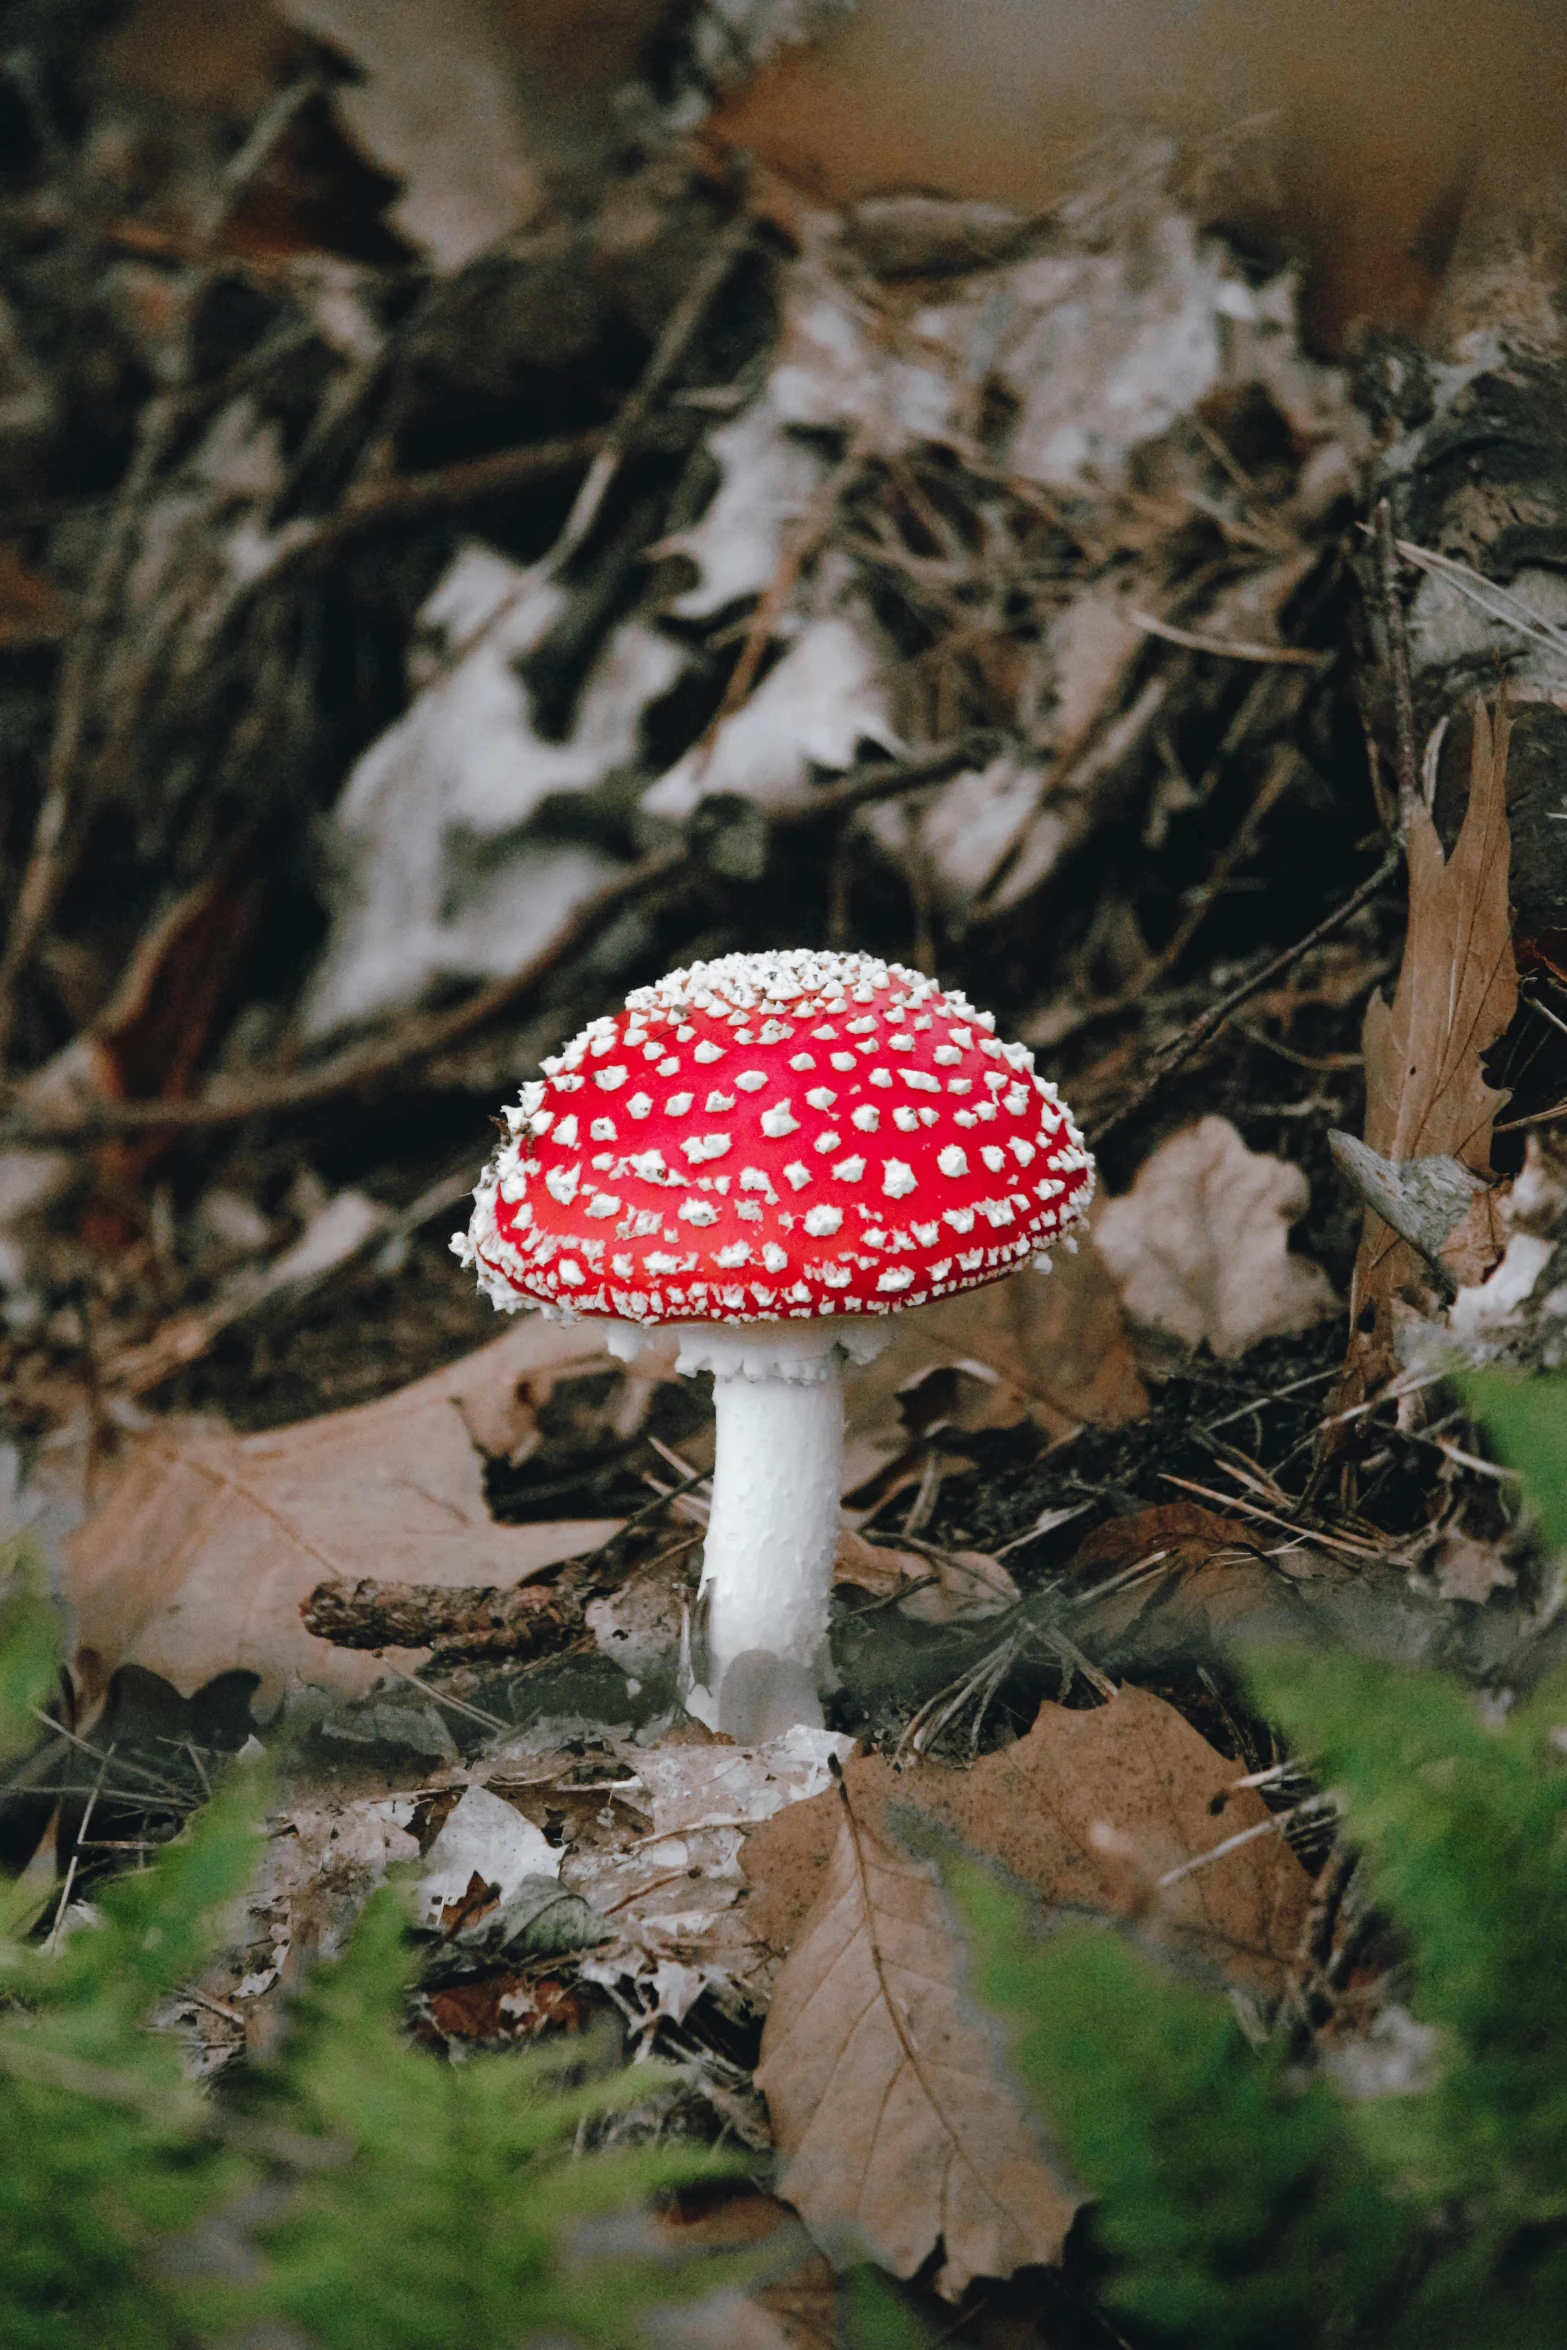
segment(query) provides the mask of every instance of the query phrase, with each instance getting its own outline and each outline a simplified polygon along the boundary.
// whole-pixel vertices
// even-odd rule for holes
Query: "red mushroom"
[[[922,975],[866,956],[798,950],[727,956],[633,991],[622,1014],[594,1021],[506,1111],[512,1134],[481,1179],[469,1231],[452,1242],[497,1306],[612,1319],[633,1348],[648,1325],[678,1325],[681,1370],[714,1372],[717,1446],[701,1588],[707,1603],[708,1713],[736,1656],[760,1649],[823,1678],[842,1447],[841,1358],[869,1359],[882,1338],[874,1319],[1001,1278],[1047,1252],[1083,1215],[1093,1190],[1093,1163],[1057,1090],[1034,1074],[1030,1050],[995,1038],[994,1019]]]

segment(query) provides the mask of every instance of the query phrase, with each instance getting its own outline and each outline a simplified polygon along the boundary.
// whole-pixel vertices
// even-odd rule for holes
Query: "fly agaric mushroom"
[[[632,992],[622,1013],[593,1021],[505,1111],[511,1133],[479,1182],[471,1227],[451,1244],[497,1307],[612,1320],[614,1352],[633,1354],[651,1325],[678,1327],[680,1371],[714,1373],[717,1447],[701,1584],[707,1610],[708,1687],[695,1706],[714,1718],[723,1678],[738,1656],[757,1650],[826,1678],[828,1604],[839,1523],[842,1359],[871,1360],[885,1334],[875,1319],[1004,1277],[1030,1258],[1047,1270],[1049,1247],[1083,1216],[1093,1190],[1093,1164],[1057,1088],[1036,1076],[1028,1048],[996,1039],[994,1019],[920,974],[867,956],[801,950],[729,955]]]

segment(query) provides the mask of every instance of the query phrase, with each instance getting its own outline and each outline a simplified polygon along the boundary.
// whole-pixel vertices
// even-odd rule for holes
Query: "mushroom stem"
[[[724,1678],[737,1657],[757,1649],[804,1668],[820,1686],[831,1684],[827,1623],[838,1535],[843,1434],[842,1360],[871,1361],[887,1340],[884,1326],[802,1321],[681,1325],[677,1369],[713,1373],[717,1440],[700,1594],[705,1610],[706,1685],[691,1692],[691,1710],[715,1721]],[[622,1326],[609,1336],[614,1352],[631,1356],[642,1341]]]
[[[806,1377],[794,1363],[764,1368],[741,1361],[724,1370],[714,1361],[716,1444],[711,1513],[704,1552],[701,1597],[705,1601],[709,1686],[716,1699],[735,1656],[758,1648],[805,1667],[820,1684],[829,1667],[826,1626],[838,1532],[843,1409],[837,1349],[824,1343]],[[734,1345],[726,1333],[722,1354]]]

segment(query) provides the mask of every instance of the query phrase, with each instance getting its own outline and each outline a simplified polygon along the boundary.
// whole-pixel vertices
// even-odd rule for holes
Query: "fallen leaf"
[[[1269,1154],[1251,1152],[1229,1121],[1210,1115],[1168,1139],[1140,1168],[1129,1193],[1103,1203],[1094,1220],[1094,1241],[1118,1282],[1123,1305],[1132,1319],[1194,1348],[1205,1341],[1220,1359],[1232,1359],[1265,1337],[1293,1334],[1340,1309],[1322,1268],[1288,1251],[1288,1231],[1310,1202],[1301,1170]]]
[[[488,1892],[487,1902],[504,1905],[526,1879],[557,1876],[561,1857],[531,1820],[485,1787],[468,1786],[449,1813],[427,1855],[419,1889],[419,1917],[424,1926],[452,1933],[478,1921],[473,1895],[474,1879]]]
[[[487,246],[524,225],[538,211],[544,193],[523,133],[523,64],[503,11],[480,0],[406,0],[389,16],[376,0],[278,0],[283,18],[327,44],[357,69],[355,79],[336,84],[333,100],[347,132],[366,158],[404,184],[388,219],[440,271],[456,270]]]
[[[509,1451],[553,1381],[609,1365],[599,1336],[527,1316],[489,1347],[377,1402],[262,1434],[241,1436],[200,1424],[134,1437],[97,1509],[64,1546],[63,1590],[76,1622],[76,1674],[86,1703],[95,1703],[118,1667],[136,1662],[188,1695],[225,1670],[254,1671],[263,1704],[300,1685],[360,1695],[385,1671],[377,1658],[312,1638],[300,1620],[300,1605],[324,1578],[387,1574],[424,1584],[516,1583],[609,1538],[618,1519],[512,1526],[496,1523],[485,1504],[481,1451]],[[388,1650],[390,1660],[416,1671],[426,1652]]]
[[[574,2032],[582,2029],[592,2011],[590,2001],[551,1976],[538,1979],[501,1973],[439,1987],[427,1993],[426,2003],[432,2021],[443,2038],[475,2041],[535,2038],[547,2030]]]
[[[903,1852],[896,1826],[903,1809],[926,1815],[1059,1910],[1109,1917],[1135,1912],[1142,1937],[1187,1968],[1264,1997],[1278,1996],[1304,1920],[1310,1884],[1255,1790],[1165,1701],[1128,1686],[1102,1707],[1081,1713],[1046,1703],[1026,1738],[962,1771],[924,1760],[899,1773],[879,1756],[850,1760],[838,1789],[752,1831],[744,1855],[752,1933],[784,1955],[764,2036],[760,2075],[781,2149],[794,2159],[781,2189],[824,2243],[857,2226],[871,2256],[907,2275],[943,2243],[942,2291],[956,2293],[971,2275],[1058,2256],[1072,2201],[1029,2140],[1017,2134],[989,2038],[964,2021],[959,1999],[963,1955],[928,1865]],[[944,2089],[954,2060],[957,2077],[946,2103],[931,2097],[920,2068]],[[1201,1857],[1249,1828],[1259,1831],[1209,1863]],[[995,2130],[974,2134],[969,2117],[989,2111]],[[906,1965],[925,1970],[921,1982],[898,1980]]]
[[[1272,1572],[1257,1528],[1192,1503],[1176,1501],[1107,1521],[1087,1537],[1066,1567],[1067,1581],[1083,1586],[1078,1600],[1085,1620],[1102,1643],[1134,1635],[1139,1655],[1183,1649],[1228,1627],[1294,1606],[1294,1593],[1288,1581]]]
[[[1392,1162],[1448,1155],[1478,1176],[1489,1177],[1492,1122],[1509,1095],[1487,1083],[1481,1057],[1508,1028],[1518,999],[1509,907],[1510,850],[1506,799],[1509,717],[1504,703],[1491,721],[1479,700],[1475,701],[1468,808],[1451,856],[1445,860],[1435,824],[1423,802],[1411,810],[1408,841],[1409,912],[1403,957],[1392,1003],[1372,995],[1363,1026],[1366,1101],[1364,1143]],[[1351,1287],[1351,1333],[1343,1377],[1330,1410],[1341,1414],[1364,1400],[1393,1369],[1392,1316],[1394,1301],[1408,1294],[1416,1305],[1428,1306],[1431,1286],[1418,1252],[1369,1208]],[[1470,1257],[1458,1278],[1473,1284],[1482,1269]]]
[[[998,2063],[993,2038],[961,1997],[965,1950],[932,1863],[911,1858],[874,1825],[846,1786],[828,1798],[841,1813],[837,1843],[816,1906],[776,1985],[757,2073],[788,2168],[780,2188],[837,2262],[871,2257],[898,2276],[910,2276],[941,2246],[937,2289],[956,2300],[974,2275],[1008,2275],[1023,2265],[1057,2263],[1079,2199],[1046,2157],[1034,2127]]]
[[[1483,1606],[1494,1591],[1515,1586],[1516,1574],[1504,1564],[1495,1545],[1462,1532],[1450,1530],[1442,1535],[1433,1560],[1439,1595],[1445,1600],[1459,1600]]]
[[[1112,1426],[1144,1416],[1149,1403],[1126,1340],[1113,1280],[1091,1241],[1084,1238],[1075,1256],[1058,1251],[1047,1278],[1031,1271],[899,1315],[888,1346],[873,1364],[846,1372],[845,1491],[853,1493],[909,1448],[911,1438],[1033,1422],[1055,1441],[1087,1424]]]

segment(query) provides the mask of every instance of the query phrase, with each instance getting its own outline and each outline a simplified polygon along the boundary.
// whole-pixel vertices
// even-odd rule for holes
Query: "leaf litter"
[[[1539,1671],[1551,1606],[1532,1539],[1440,1381],[1453,1362],[1567,1360],[1566,1192],[1552,1137],[1490,1152],[1512,1060],[1502,710],[1477,726],[1468,815],[1446,857],[1431,814],[1412,814],[1408,930],[1396,996],[1366,1015],[1364,1136],[1388,1205],[1458,1180],[1461,1220],[1424,1249],[1367,1214],[1346,1380],[1324,1413],[1351,1210],[1325,1131],[1357,1122],[1349,1012],[1388,965],[1388,922],[1375,910],[1293,968],[1106,1158],[1115,1190],[1079,1257],[902,1321],[882,1362],[853,1382],[828,1721],[735,1740],[682,1717],[681,1648],[701,1547],[704,1410],[656,1364],[639,1388],[584,1333],[524,1322],[490,1348],[421,1332],[367,1405],[257,1426],[261,1364],[298,1412],[334,1398],[295,1351],[305,1287],[342,1353],[411,1252],[425,1298],[444,1296],[403,1217],[444,1175],[351,1084],[307,1146],[146,1141],[4,1146],[8,1376],[36,1497],[92,1470],[91,1515],[43,1515],[75,1622],[74,1719],[35,1760],[45,1804],[157,1761],[159,1802],[129,1822],[144,1844],[179,1829],[208,1766],[274,1708],[290,1723],[279,1809],[227,1957],[174,2013],[202,2070],[268,2046],[302,1977],[389,1873],[405,1877],[423,1965],[412,2029],[448,2052],[620,2014],[629,2048],[675,2058],[703,2129],[784,2154],[783,2186],[833,2252],[936,2275],[947,2295],[1059,2255],[1076,2206],[967,1997],[965,1955],[928,1852],[932,1825],[1031,1889],[1043,1916],[1086,1915],[1227,1986],[1260,2030],[1279,2012],[1324,1844],[1285,1833],[1299,1778],[1238,1694],[1236,1642],[1283,1624],[1407,1655],[1440,1652],[1494,1691]],[[1371,803],[1341,794],[1340,533],[1364,428],[1342,375],[1302,352],[1292,279],[1245,261],[1172,202],[1165,150],[1040,220],[918,197],[833,215],[797,204],[762,299],[702,339],[644,449],[628,429],[602,534],[559,554],[557,494],[476,510],[443,462],[496,425],[458,319],[479,295],[508,433],[526,380],[520,481],[555,412],[598,416],[648,315],[603,288],[631,277],[654,308],[661,216],[717,224],[666,158],[570,233],[551,211],[546,133],[513,98],[522,50],[483,10],[454,17],[442,67],[470,90],[460,144],[422,134],[417,18],[379,49],[353,5],[290,10],[332,52],[331,115],[388,177],[353,216],[422,257],[296,254],[264,291],[329,387],[299,455],[263,366],[152,473],[125,579],[175,657],[117,636],[104,763],[154,869],[190,817],[203,692],[305,766],[325,944],[281,1015],[255,979],[240,902],[210,877],[144,929],[132,997],[83,979],[84,940],[51,938],[7,1115],[43,1127],[153,1099],[205,1106],[367,1022],[387,1035],[434,992],[508,976],[537,950],[547,982],[420,1074],[432,1152],[478,1116],[629,971],[774,925],[786,889],[826,933],[888,932],[913,959],[969,958],[1063,1064],[1069,1093],[1113,1111],[1156,1051],[1257,955],[1304,930],[1302,873],[1341,892]],[[382,492],[416,520],[375,576],[377,663],[352,722],[297,729],[252,625],[323,560],[342,608],[364,618],[364,581],[337,560]],[[646,901],[580,954],[558,928],[659,838],[720,877],[716,793],[762,809],[721,889]],[[936,740],[962,747],[944,782],[863,808],[793,868],[771,822]],[[732,2303],[717,2339],[832,2339],[837,2288],[819,2255],[797,2296]],[[79,581],[43,541],[23,601],[68,630]],[[144,262],[123,271],[155,377],[176,368]],[[235,1423],[171,1409],[195,1362]],[[1332,1490],[1321,1463],[1349,1428],[1363,1477]],[[564,254],[584,315],[540,296]],[[702,111],[686,59],[658,103]],[[555,1645],[513,1638],[537,1593]],[[538,318],[585,338],[559,369]],[[249,1027],[223,1034],[236,971]]]

